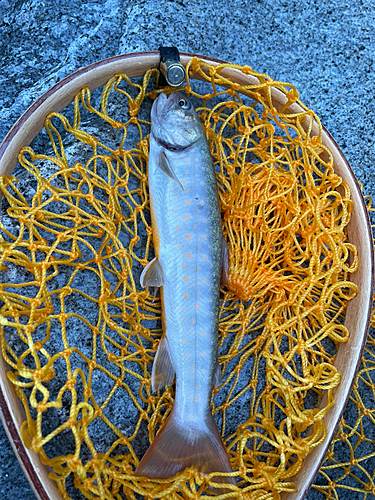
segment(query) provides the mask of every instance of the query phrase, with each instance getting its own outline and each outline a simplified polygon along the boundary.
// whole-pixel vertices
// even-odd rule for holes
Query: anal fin
[[[151,377],[152,391],[155,392],[163,387],[163,386],[172,384],[175,376],[175,370],[172,363],[167,337],[163,335],[159,344],[157,352],[155,356],[153,364]]]

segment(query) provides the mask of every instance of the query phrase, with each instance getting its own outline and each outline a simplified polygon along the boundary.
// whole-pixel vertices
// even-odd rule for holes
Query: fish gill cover
[[[134,476],[134,469],[173,408],[174,386],[152,394],[150,380],[152,362],[162,334],[160,300],[139,286],[139,276],[153,255],[147,179],[149,109],[159,90],[152,82],[158,78],[158,70],[149,70],[143,80],[132,81],[125,75],[115,75],[98,94],[84,87],[64,114],[52,113],[46,117],[45,128],[30,147],[22,148],[15,176],[2,176],[0,185],[3,195],[1,230],[1,352],[11,369],[7,374],[25,408],[26,418],[21,430],[25,444],[42,456],[64,499],[80,498],[78,490],[87,498],[169,499],[211,497],[214,474],[203,475],[191,468],[170,479],[152,480]],[[278,82],[245,66],[226,64],[213,67],[195,58],[188,64],[186,87],[205,128],[216,170],[223,227],[230,254],[229,285],[220,292],[219,357],[223,376],[221,386],[212,392],[213,414],[227,449],[237,482],[223,498],[275,499],[284,491],[294,491],[293,476],[302,468],[304,459],[326,436],[323,418],[334,403],[332,392],[341,379],[333,364],[337,346],[350,335],[343,323],[347,304],[357,291],[349,276],[358,268],[356,249],[348,241],[346,231],[353,205],[348,186],[333,170],[332,154],[321,144],[321,124],[315,114],[301,104],[294,86]],[[257,77],[260,83],[247,88],[224,77],[227,66]],[[270,89],[282,89],[289,101],[280,111],[275,108]],[[316,119],[320,133],[315,137],[302,124]],[[304,112],[291,114],[286,111],[290,104],[298,101]],[[51,149],[44,153],[36,152],[48,136]],[[205,81],[191,85],[191,77],[198,74]],[[324,391],[328,396],[325,407],[319,407]]]

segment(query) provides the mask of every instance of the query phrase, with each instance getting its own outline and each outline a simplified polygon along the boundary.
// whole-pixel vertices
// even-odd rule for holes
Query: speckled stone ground
[[[355,2],[332,0],[328,4],[323,0],[288,1],[274,0],[217,0],[197,1],[176,0],[166,1],[84,0],[80,2],[41,0],[1,0],[0,6],[0,141],[16,120],[32,102],[57,81],[81,67],[106,57],[129,52],[158,49],[159,45],[175,45],[182,51],[202,54],[234,62],[248,64],[258,71],[267,73],[275,79],[293,83],[299,91],[302,101],[316,112],[341,147],[367,194],[375,195],[374,169],[375,149],[374,133],[375,115],[374,93],[375,85],[374,43],[375,39],[375,12],[373,0],[359,0]],[[32,500],[34,496],[11,449],[2,428],[0,434],[0,499],[5,500]],[[313,490],[307,495],[310,500],[324,497]],[[349,498],[349,493],[346,489],[340,498]],[[352,498],[363,498],[353,493]]]

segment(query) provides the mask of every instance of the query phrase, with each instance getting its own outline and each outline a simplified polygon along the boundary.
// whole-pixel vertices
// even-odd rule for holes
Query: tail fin
[[[195,466],[201,473],[222,472],[231,473],[232,469],[228,456],[211,414],[208,414],[201,428],[186,426],[175,418],[172,412],[170,417],[153,442],[141,460],[136,470],[136,475],[152,478],[169,478],[188,467]],[[234,478],[218,477],[213,481],[235,484]],[[222,489],[221,493],[230,491]]]

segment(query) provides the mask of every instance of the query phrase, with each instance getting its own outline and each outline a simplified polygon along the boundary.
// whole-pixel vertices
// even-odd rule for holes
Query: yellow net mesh
[[[152,394],[150,380],[152,361],[161,336],[160,301],[139,286],[139,274],[153,255],[147,184],[148,121],[141,118],[142,108],[161,91],[151,88],[151,77],[158,78],[158,71],[150,70],[139,85],[124,75],[116,75],[105,86],[96,106],[87,87],[76,96],[71,120],[57,112],[46,117],[45,128],[52,146],[51,154],[39,154],[29,147],[22,149],[18,160],[35,183],[27,196],[15,176],[2,176],[0,187],[8,204],[7,213],[14,223],[2,222],[0,269],[2,273],[0,329],[2,354],[12,369],[8,375],[27,412],[21,432],[26,445],[41,455],[65,500],[76,487],[89,499],[182,498],[198,499],[203,495],[212,496],[213,474],[205,476],[190,468],[167,480],[151,480],[134,476],[133,470],[173,407],[174,387]],[[228,64],[212,67],[195,58],[188,64],[186,91],[195,101],[207,134],[216,169],[224,232],[230,251],[229,287],[221,292],[219,356],[224,378],[221,387],[213,391],[213,412],[239,482],[232,492],[217,498],[275,499],[282,492],[294,491],[293,476],[302,468],[304,459],[327,435],[322,418],[333,404],[332,391],[341,379],[333,364],[337,345],[349,339],[343,320],[347,303],[357,292],[349,277],[358,267],[356,249],[347,241],[346,230],[352,208],[348,185],[334,173],[332,155],[320,142],[320,120],[307,108],[296,114],[285,113],[289,104],[299,100],[294,86],[277,82],[244,66]],[[226,66],[257,77],[260,84],[244,88],[222,76]],[[114,134],[109,144],[94,134],[89,122],[82,122],[82,113],[95,117]],[[87,162],[68,157],[63,133],[88,152]],[[337,438],[349,443],[350,433],[359,435],[364,409],[357,399],[360,417],[348,433],[343,422]],[[283,90],[289,103],[279,112],[272,103],[271,88]],[[316,486],[333,499],[339,483],[330,479],[327,467],[321,470],[330,483]],[[319,125],[319,136],[313,137],[302,125],[316,119]],[[113,95],[120,99],[124,121],[114,117]],[[190,81],[195,74],[211,86],[199,94],[199,85]],[[359,378],[374,389],[367,364]],[[328,394],[327,406],[317,409],[324,391]],[[345,474],[350,474],[350,464],[345,466]],[[98,442],[101,433],[109,438]]]
[[[374,434],[375,424],[375,339],[372,331],[375,326],[375,309],[373,309],[371,317],[371,326],[359,371],[355,379],[353,390],[344,415],[340,423],[339,428],[326,456],[326,460],[321,468],[313,486],[318,491],[322,493],[327,500],[336,500],[350,494],[352,498],[369,499],[375,497],[375,438]],[[368,202],[367,207],[371,216],[375,210],[372,206],[372,200],[370,196],[365,196]]]

